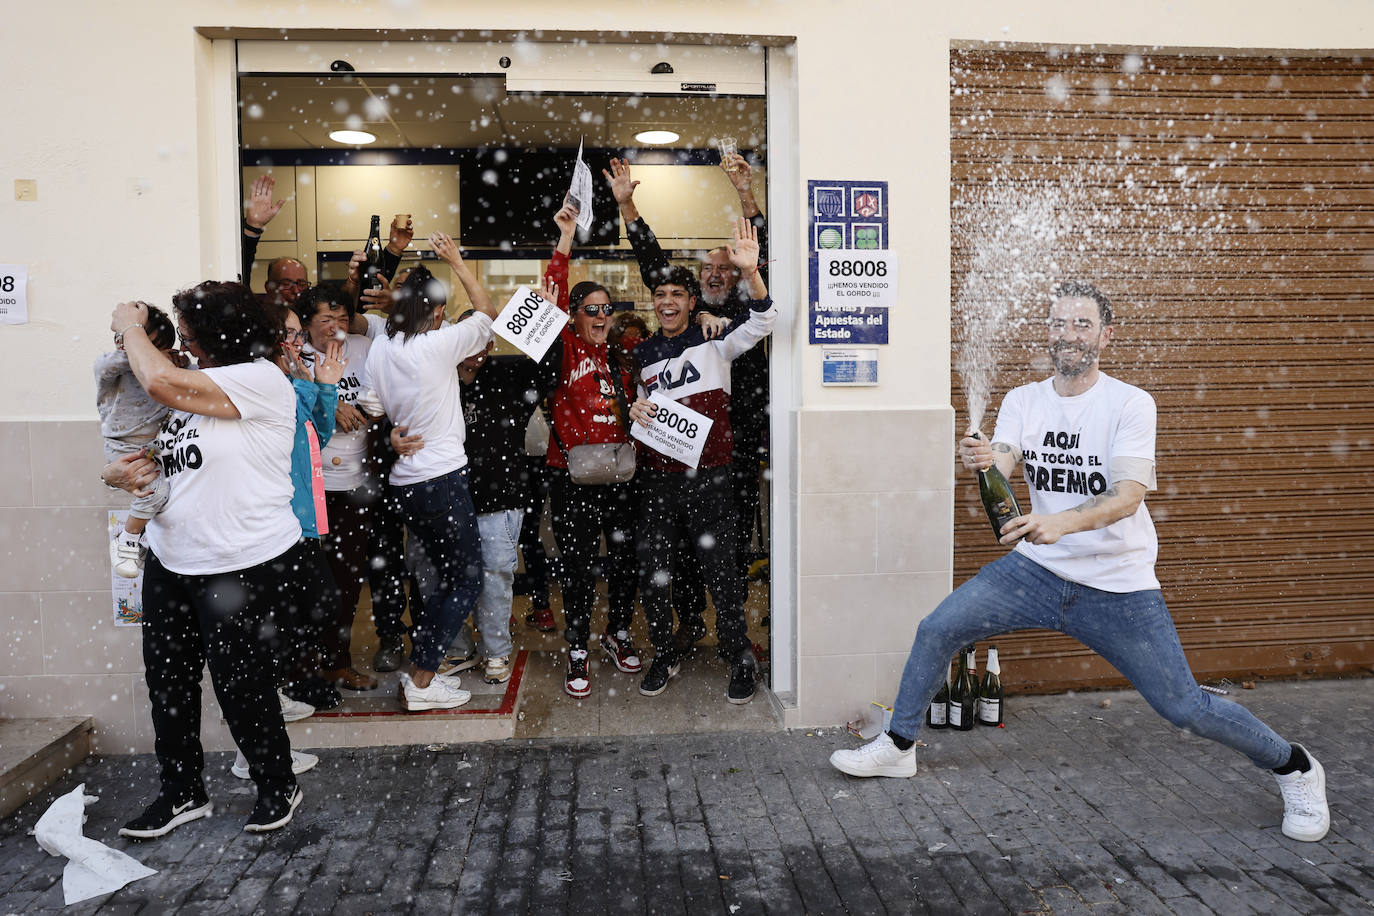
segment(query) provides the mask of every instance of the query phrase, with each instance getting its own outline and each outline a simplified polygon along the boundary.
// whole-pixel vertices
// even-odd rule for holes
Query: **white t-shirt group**
[[[248,568],[275,558],[290,549],[303,533],[292,509],[291,456],[296,425],[296,397],[290,381],[274,363],[262,358],[250,362],[201,370],[216,383],[241,414],[240,419],[223,419],[173,409],[153,443],[170,490],[167,505],[147,525],[149,547],[166,568],[181,575],[207,575]]]
[[[464,321],[406,338],[402,333],[390,338],[383,334],[374,338],[365,368],[372,388],[393,425],[407,428],[409,435],[421,434],[425,447],[412,455],[400,457],[394,464],[389,480],[395,486],[406,486],[430,480],[464,467],[468,463],[464,448],[465,430],[457,368],[459,362],[482,351],[492,336],[492,320],[480,311]]]
[[[1153,490],[1157,407],[1151,395],[1103,373],[1091,389],[1075,397],[1062,397],[1054,391],[1052,378],[1009,391],[1000,409],[992,441],[1009,444],[1021,452],[1023,473],[1031,495],[1032,512],[1050,514],[1071,509],[1112,486],[1114,460],[1127,459],[1150,462],[1151,471],[1141,483]],[[1065,579],[1105,591],[1125,592],[1160,588],[1154,569],[1158,544],[1153,524],[1143,500],[1132,515],[1104,528],[1067,535],[1052,545],[1034,545],[1021,540],[1015,550]]]

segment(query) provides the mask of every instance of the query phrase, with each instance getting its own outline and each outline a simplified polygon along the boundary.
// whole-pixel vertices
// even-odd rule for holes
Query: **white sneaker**
[[[319,760],[317,755],[297,751],[293,749],[291,753],[293,774],[299,775],[312,769],[318,764]],[[250,779],[249,763],[242,751],[238,751],[234,762],[231,766],[231,774],[241,779]]]
[[[1282,823],[1282,833],[1292,839],[1309,842],[1319,841],[1327,834],[1330,824],[1330,814],[1326,796],[1324,769],[1316,759],[1301,745],[1293,745],[1302,749],[1310,764],[1310,769],[1306,772],[1299,771],[1284,775],[1274,774],[1284,801],[1284,815]]]
[[[874,741],[857,749],[836,750],[829,758],[832,766],[849,775],[860,777],[884,776],[893,777],[912,777],[917,771],[914,747],[905,751],[898,749],[887,732],[883,732]]]
[[[418,687],[407,673],[401,672],[400,679],[402,704],[409,711],[456,708],[465,704],[471,699],[471,693],[457,686],[456,678],[439,676],[435,676],[427,687],[423,688]]]
[[[143,569],[145,553],[141,537],[122,532],[111,544],[111,558],[114,571],[118,576],[125,578],[137,578]]]
[[[282,717],[284,722],[294,722],[310,717],[316,711],[314,706],[291,698],[279,690],[277,693],[279,700]]]

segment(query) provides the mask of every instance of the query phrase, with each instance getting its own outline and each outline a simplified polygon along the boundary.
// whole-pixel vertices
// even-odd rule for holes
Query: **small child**
[[[117,349],[97,357],[94,368],[97,384],[97,406],[100,417],[106,461],[112,461],[123,455],[147,449],[158,433],[170,409],[153,400],[142,387],[133,373],[122,343],[116,343]],[[111,544],[111,561],[116,575],[127,578],[137,578],[144,564],[143,533],[149,520],[163,508],[168,498],[168,483],[160,473],[150,486],[151,494],[132,499],[124,532]],[[171,357],[176,345],[175,329],[168,315],[156,307],[148,306],[147,335],[152,343]]]

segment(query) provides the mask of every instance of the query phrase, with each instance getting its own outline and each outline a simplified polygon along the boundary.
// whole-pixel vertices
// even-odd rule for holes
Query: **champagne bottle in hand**
[[[381,282],[382,244],[380,240],[380,215],[372,215],[368,237],[364,247],[365,258],[361,285],[363,289],[373,289],[380,288]]]
[[[1000,540],[1003,525],[1022,514],[1010,483],[995,464],[986,469],[978,471],[980,495],[996,538]],[[972,438],[981,438],[981,434],[975,432]]]

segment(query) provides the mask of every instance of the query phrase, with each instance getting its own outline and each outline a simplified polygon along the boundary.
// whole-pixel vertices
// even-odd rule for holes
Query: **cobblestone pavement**
[[[1374,895],[1374,780],[1370,766],[1374,680],[1264,684],[1238,697],[1284,735],[1305,743],[1326,767],[1334,827],[1320,844],[1295,843],[1280,834],[1281,803],[1271,776],[1230,751],[1173,730],[1130,692],[1010,699],[1006,729],[927,733],[916,778],[858,781],[828,767],[830,750],[858,743],[841,730],[680,736],[324,751],[319,768],[301,778],[306,800],[287,829],[258,838],[240,831],[254,801],[250,786],[228,775],[229,755],[212,754],[208,784],[217,814],[150,843],[132,844],[115,836],[118,826],[150,799],[155,769],[150,756],[91,759],[39,800],[0,823],[0,912],[7,913],[635,913],[807,913],[1282,914],[1369,913]],[[60,860],[46,856],[26,833],[52,798],[83,781],[102,800],[90,810],[86,834],[128,851],[160,872],[109,896],[63,909]]]

